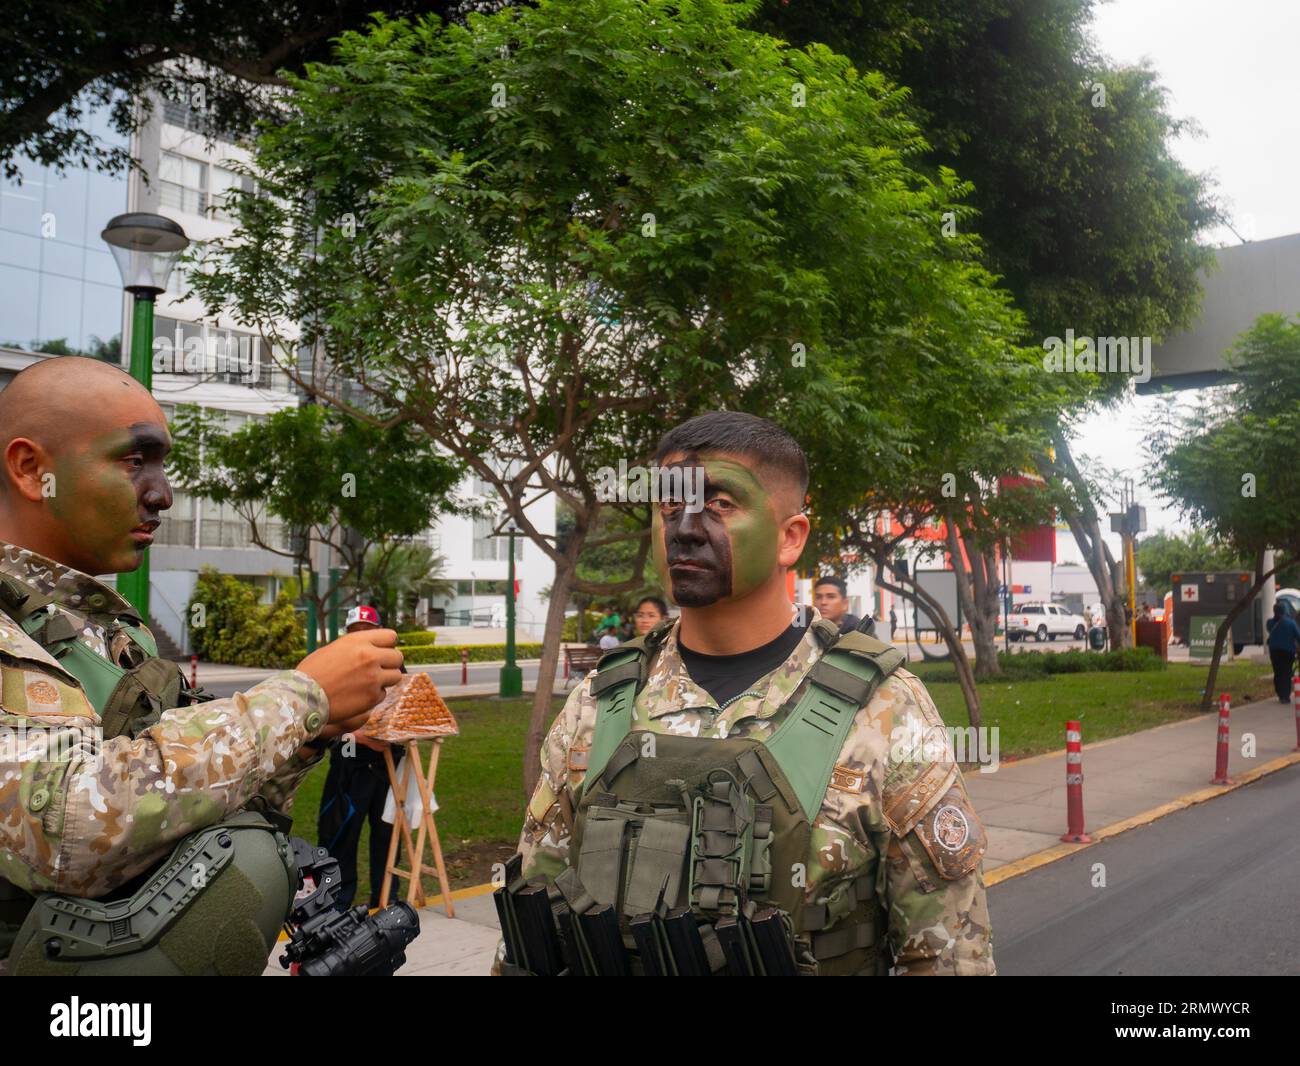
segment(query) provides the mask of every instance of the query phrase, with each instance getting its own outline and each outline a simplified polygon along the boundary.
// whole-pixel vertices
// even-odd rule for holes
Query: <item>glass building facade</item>
[[[118,269],[100,233],[110,219],[128,209],[128,179],[125,173],[111,175],[73,166],[62,172],[22,160],[20,178],[0,181],[0,345],[32,351],[101,355],[119,353],[123,319],[123,289]],[[126,140],[110,128],[103,110],[88,119],[88,126],[104,141],[126,147]]]

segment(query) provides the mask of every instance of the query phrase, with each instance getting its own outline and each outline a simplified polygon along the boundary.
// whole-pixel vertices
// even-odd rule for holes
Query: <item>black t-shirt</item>
[[[748,690],[752,684],[784,663],[807,632],[807,627],[792,625],[772,641],[759,647],[739,654],[719,656],[707,655],[692,651],[679,641],[680,654],[691,679],[708,693],[720,707],[727,701]]]

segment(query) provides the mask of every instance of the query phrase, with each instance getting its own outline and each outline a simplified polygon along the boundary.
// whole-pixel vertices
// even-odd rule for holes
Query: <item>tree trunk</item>
[[[972,552],[969,569],[962,554],[962,542],[956,524],[951,519],[944,521],[947,527],[949,552],[955,574],[959,601],[962,612],[970,621],[975,657],[974,676],[980,678],[1001,676],[1002,671],[997,655],[996,638],[996,557],[992,551]],[[994,583],[990,586],[989,573],[994,574]]]
[[[552,720],[553,687],[558,667],[566,609],[577,568],[578,553],[572,549],[580,546],[585,539],[585,531],[575,531],[563,565],[557,565],[555,578],[551,589],[535,693],[531,711],[525,749],[523,779],[526,804],[530,799],[540,776],[540,757],[543,740]]]
[[[1213,695],[1224,649],[1230,636],[1232,627],[1236,619],[1253,602],[1255,597],[1270,577],[1279,570],[1285,568],[1289,563],[1276,565],[1265,573],[1263,569],[1263,551],[1256,558],[1256,580],[1245,596],[1238,600],[1225,617],[1216,634],[1216,643],[1202,697],[1201,708],[1202,713],[1210,713],[1213,703]]]
[[[963,645],[953,623],[937,600],[914,584],[911,590],[878,578],[880,586],[916,604],[923,603],[927,611],[937,623],[953,662],[967,708],[970,724],[978,728],[982,725],[982,710],[974,675]],[[876,559],[878,575],[894,569],[882,559]]]
[[[1080,505],[1079,509],[1064,504],[1061,508],[1097,587],[1105,611],[1111,649],[1133,646],[1132,633],[1126,610],[1126,577],[1122,565],[1115,560],[1101,533],[1100,522],[1089,493],[1087,484],[1075,463],[1063,430],[1059,426],[1052,432],[1056,451],[1056,465],[1050,464],[1045,459],[1039,463],[1040,472],[1047,480],[1060,474],[1070,485]]]

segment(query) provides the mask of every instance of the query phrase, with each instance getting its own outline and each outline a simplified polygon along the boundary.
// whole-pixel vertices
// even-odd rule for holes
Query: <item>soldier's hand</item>
[[[399,680],[403,657],[396,647],[397,633],[391,629],[376,629],[345,635],[307,656],[296,668],[317,681],[324,690],[329,702],[329,714],[331,723],[340,723],[354,718],[370,709],[382,699],[385,690]]]

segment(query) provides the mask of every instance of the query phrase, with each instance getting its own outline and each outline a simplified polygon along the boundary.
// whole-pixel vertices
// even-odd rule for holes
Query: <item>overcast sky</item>
[[[1210,174],[1239,234],[1247,239],[1262,239],[1300,232],[1300,115],[1296,115],[1300,99],[1300,0],[1111,0],[1099,8],[1092,32],[1099,48],[1114,61],[1127,65],[1148,61],[1168,91],[1169,110],[1176,117],[1194,119],[1202,129],[1201,137],[1182,137],[1174,146],[1176,156],[1192,170]],[[1141,439],[1157,403],[1151,399],[1135,399],[1120,409],[1099,415],[1084,424],[1074,443],[1080,463],[1102,464],[1136,479],[1138,500],[1147,506],[1150,529],[1180,527],[1176,513],[1166,508],[1143,483]],[[1239,243],[1226,227],[1209,235],[1215,245]],[[1058,561],[1078,561],[1080,557],[1071,538]]]

